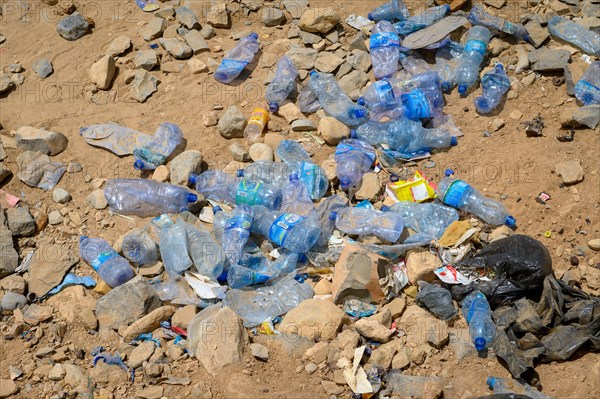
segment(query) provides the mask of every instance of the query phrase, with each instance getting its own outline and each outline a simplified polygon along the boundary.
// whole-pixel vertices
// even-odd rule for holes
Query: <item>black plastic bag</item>
[[[444,320],[449,320],[457,315],[457,311],[453,303],[452,294],[447,289],[435,284],[429,284],[420,280],[419,284],[421,288],[416,297],[416,304],[430,312],[438,318]]]

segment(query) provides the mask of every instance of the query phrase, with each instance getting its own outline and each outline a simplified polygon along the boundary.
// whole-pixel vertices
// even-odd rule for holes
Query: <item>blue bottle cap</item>
[[[447,177],[455,174],[454,170],[452,169],[446,169],[444,173],[445,176]]]
[[[236,177],[243,177],[245,173],[243,169],[238,169],[236,172]]]
[[[374,21],[374,17],[373,17],[372,13],[368,13],[367,17],[370,21]]]
[[[197,195],[192,193],[188,193],[187,195],[187,199],[188,203],[194,203],[198,201],[198,197]]]
[[[193,185],[194,183],[195,185],[198,179],[198,175],[192,174],[191,174],[188,179],[188,183]]]
[[[487,385],[492,389],[497,381],[497,378],[493,377],[488,377],[486,381]]]
[[[144,166],[144,162],[143,161],[138,159],[138,160],[135,161],[133,165],[135,170],[142,170]]]
[[[329,220],[335,220],[337,217],[337,212],[335,211],[331,211],[329,215]]]
[[[269,103],[269,110],[272,112],[278,112],[279,108],[279,104],[278,103],[273,101]]]
[[[485,338],[479,337],[474,339],[474,345],[477,351],[481,351],[485,349],[486,345],[486,341]]]
[[[213,212],[213,216],[214,215],[218,213],[223,211],[223,210],[220,206],[216,206],[212,208]]]
[[[309,75],[311,77],[317,78],[319,75],[317,71],[314,70],[310,72]]]
[[[350,137],[352,138],[356,138],[357,133],[355,129],[351,129],[350,132]]]
[[[299,178],[298,174],[294,172],[290,175],[289,180],[290,182],[299,180]]]
[[[380,210],[383,212],[385,212],[389,211],[390,207],[389,209],[389,206],[385,205],[383,206],[382,206]]]
[[[469,88],[465,85],[458,85],[458,93],[462,95],[466,93],[468,89]]]
[[[340,186],[343,188],[341,189],[345,189],[349,188],[351,183],[349,178],[347,177],[342,177],[344,178],[340,178]]]
[[[516,218],[515,218],[512,216],[507,216],[505,222],[505,223],[508,227],[512,228],[516,227]]]
[[[458,140],[456,136],[452,136],[451,139],[451,146],[457,146],[458,144]]]
[[[362,106],[364,106],[366,103],[363,97],[360,97],[357,99],[357,103]]]
[[[366,116],[366,113],[364,108],[352,108],[354,109],[350,109],[349,112],[350,117],[353,117],[358,119],[363,118]]]
[[[252,33],[248,35],[248,37],[253,39],[256,40],[258,39],[258,34],[254,32],[252,32]]]

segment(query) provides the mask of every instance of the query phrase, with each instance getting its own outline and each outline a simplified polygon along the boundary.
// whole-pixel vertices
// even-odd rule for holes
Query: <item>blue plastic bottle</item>
[[[141,228],[137,228],[132,230],[124,236],[122,244],[122,253],[128,260],[138,265],[144,265],[154,263],[158,258],[157,244],[150,238],[148,233]]]
[[[228,285],[232,288],[240,288],[263,283],[276,278],[282,275],[292,273],[296,268],[303,255],[293,253],[284,253],[272,263],[262,256],[256,257],[244,257],[240,265],[234,265],[230,267],[227,277]],[[258,259],[258,261],[253,261],[247,262],[248,259]]]
[[[426,61],[415,54],[407,54],[403,52],[399,56],[399,61],[403,68],[409,73],[411,77],[417,75],[430,71],[432,68]]]
[[[318,98],[323,110],[329,115],[334,117],[349,127],[355,127],[367,121],[367,111],[363,106],[355,104],[341,89],[332,74],[320,73],[313,71],[310,74],[309,86]]]
[[[399,34],[405,36],[411,33],[432,25],[441,19],[450,11],[450,7],[447,3],[443,5],[432,7],[425,10],[421,13],[409,17],[405,20],[400,21],[394,24],[394,26]]]
[[[459,94],[463,95],[478,81],[480,67],[485,57],[487,50],[487,46],[489,42],[491,35],[490,31],[486,27],[480,26],[473,26],[468,33],[468,40],[465,46],[457,72],[457,81]]]
[[[510,81],[501,63],[497,62],[493,71],[487,73],[482,77],[481,84],[483,93],[482,96],[475,98],[474,103],[478,112],[482,114],[487,114],[497,107],[510,88]]]
[[[214,215],[213,230],[214,235],[221,243],[222,248],[227,261],[227,265],[234,265],[238,263],[242,257],[243,251],[250,235],[250,231],[254,217],[254,213],[252,207],[245,205],[239,205],[231,213],[224,213],[220,207],[213,208]]]
[[[134,168],[138,170],[153,170],[165,163],[168,157],[183,140],[183,133],[177,125],[172,123],[164,123],[160,125],[155,133],[154,140],[148,145],[134,149],[133,154],[136,159],[134,163]]]
[[[600,34],[597,33],[575,22],[560,16],[554,16],[548,23],[548,30],[552,37],[556,39],[557,38],[569,43],[589,54],[593,56],[600,57]]]
[[[382,5],[378,7],[368,14],[368,19],[375,21],[385,21],[404,20],[410,16],[408,9],[402,0],[390,0],[390,2]]]
[[[291,168],[286,163],[269,161],[258,161],[249,165],[243,169],[236,170],[236,176],[239,178],[245,178],[250,180],[259,181],[277,186],[283,189],[288,184],[290,176],[293,172]]]
[[[600,104],[600,61],[594,61],[587,69],[579,81],[575,84],[575,97],[584,105]]]
[[[79,251],[82,258],[91,265],[91,266],[110,287],[114,288],[125,283],[135,276],[127,260],[118,254],[105,240],[98,238],[90,238],[86,236],[81,236],[79,242]]]
[[[399,48],[400,42],[398,34],[392,24],[387,21],[379,21],[372,29],[370,40],[370,52],[372,61],[374,77],[377,79],[393,76],[397,71],[400,52]]]
[[[462,307],[462,312],[469,327],[469,331],[471,339],[476,349],[480,351],[491,346],[496,336],[496,327],[491,318],[491,310],[488,302],[484,294],[477,290],[472,292],[463,300]]]
[[[441,88],[443,92],[448,92],[456,86],[456,77],[458,65],[460,64],[462,55],[464,48],[461,44],[453,41],[450,41],[447,45],[439,48],[436,52],[436,57],[435,55],[436,63],[435,68],[437,71],[441,81]]]
[[[225,261],[225,257],[221,248],[207,229],[201,226],[197,226],[178,220],[177,223],[182,223],[185,229],[187,240],[188,251],[191,257],[196,270],[200,274],[208,277],[214,281],[220,276],[224,268]]]
[[[305,185],[312,199],[317,200],[324,196],[329,186],[329,181],[325,171],[319,166],[312,162],[310,156],[302,147],[298,142],[290,140],[282,140],[275,151],[277,155],[289,168],[288,178],[292,174],[296,174]]]
[[[275,76],[268,86],[265,94],[265,98],[271,112],[278,112],[279,108],[295,88],[296,86],[296,79],[298,75],[297,69],[289,57],[283,56],[278,62]]]
[[[372,234],[391,243],[395,243],[401,236],[404,226],[403,220],[400,214],[393,212],[382,212],[370,208],[351,207],[334,211],[336,219],[335,222],[337,229],[347,234],[363,236]]]
[[[507,20],[490,14],[484,10],[482,6],[478,5],[474,5],[471,9],[468,18],[472,25],[479,25],[487,28],[496,30],[511,35],[520,40],[526,41],[530,41],[527,31],[523,25],[517,23],[513,23]]]
[[[375,161],[376,157],[375,151],[371,145],[358,139],[346,139],[338,144],[335,151],[336,173],[340,181],[340,187],[344,190],[354,187],[359,186],[363,175],[368,172]]]
[[[492,389],[494,394],[499,396],[501,395],[509,397],[513,397],[514,396],[509,394],[524,395],[519,397],[525,397],[533,399],[552,399],[552,397],[546,395],[539,391],[535,388],[525,383],[521,383],[511,378],[488,377],[487,382],[488,386]]]
[[[240,39],[239,43],[231,50],[225,54],[224,58],[214,74],[216,80],[222,83],[227,84],[233,81],[254,58],[259,49],[258,35],[256,33],[252,33],[244,38]]]
[[[447,227],[455,221],[459,220],[459,213],[454,209],[435,202],[424,203],[420,203],[408,201],[401,201],[388,208],[382,206],[382,211],[390,210],[388,211],[399,213],[402,217],[405,227],[409,227],[417,233],[411,236],[404,242],[416,242],[437,239],[441,238]]]

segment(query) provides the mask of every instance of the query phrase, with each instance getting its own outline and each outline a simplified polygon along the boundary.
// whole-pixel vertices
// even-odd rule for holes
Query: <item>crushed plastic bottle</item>
[[[289,178],[293,172],[287,164],[282,162],[264,161],[258,161],[249,165],[243,169],[236,170],[236,176],[239,178],[245,178],[251,180],[260,181],[277,186],[283,189],[289,182]]]
[[[243,257],[241,265],[234,265],[230,267],[227,276],[228,285],[232,288],[241,288],[257,284],[261,284],[274,279],[280,276],[294,272],[302,257],[300,254],[292,253],[286,253],[281,255],[275,261],[271,262],[262,256],[255,256]],[[258,262],[253,261],[257,258]]]
[[[198,227],[188,223],[179,220],[176,222],[183,225],[186,233],[188,250],[194,265],[199,274],[208,277],[214,281],[220,276],[224,268],[225,259],[221,250],[221,246],[217,243],[208,230],[202,227]]]
[[[355,104],[341,89],[332,74],[322,73],[318,73],[314,70],[310,74],[309,86],[318,98],[321,106],[327,114],[337,119],[341,122],[350,127],[357,126],[367,121],[367,111],[364,106]]]
[[[504,96],[510,90],[510,81],[505,71],[502,63],[497,62],[493,71],[484,74],[481,80],[482,92],[483,90],[482,96],[475,98],[474,102],[477,112],[484,114],[488,114],[498,106]]]
[[[289,57],[283,56],[278,62],[275,76],[266,89],[265,98],[271,112],[278,112],[279,108],[294,90],[296,86],[296,80],[299,72]]]
[[[513,36],[519,40],[530,42],[527,30],[523,25],[517,23],[513,23],[507,20],[490,14],[484,10],[482,6],[478,5],[474,5],[471,9],[468,18],[472,25],[478,25],[483,26],[489,29],[493,29]]]
[[[370,40],[370,51],[373,68],[373,72],[376,79],[379,79],[393,76],[398,69],[398,64],[400,53],[400,39],[393,25],[387,21],[379,21],[372,29]]]
[[[309,114],[314,113],[321,108],[318,98],[314,91],[311,88],[309,84],[305,84],[299,91],[297,101],[299,109],[303,113]]]
[[[309,216],[313,214],[315,209],[314,205],[305,184],[300,180],[297,174],[292,174],[287,185],[283,188],[283,197],[281,211],[284,212],[293,213],[302,216]]]
[[[237,264],[242,257],[244,248],[250,236],[250,229],[252,225],[254,217],[254,213],[252,207],[245,205],[240,205],[229,213],[224,212],[220,207],[213,208],[214,215],[213,232],[220,243],[227,262],[226,266]]]
[[[282,140],[276,150],[276,155],[288,166],[289,170],[288,179],[294,172],[306,186],[312,199],[317,200],[324,196],[329,186],[329,181],[326,173],[321,166],[314,164],[310,156],[298,142],[290,140]]]
[[[385,21],[404,20],[410,16],[407,6],[404,4],[403,0],[390,0],[389,2],[382,5],[378,7],[368,14],[368,19],[372,21]]]
[[[253,110],[250,118],[244,130],[243,135],[249,145],[260,142],[262,135],[262,133],[269,119],[269,115],[267,111],[263,108],[258,107]]]
[[[292,252],[299,253],[306,253],[314,246],[319,237],[321,232],[318,223],[313,219],[290,213],[282,212],[272,211],[262,206],[254,206],[253,208],[255,215],[251,231],[259,234],[267,238],[272,242]]]
[[[554,16],[548,23],[547,27],[550,34],[553,38],[557,38],[571,44],[587,53],[596,57],[600,57],[600,34],[597,33],[575,22],[560,16]]]
[[[158,251],[156,243],[151,238],[149,234],[142,228],[137,228],[132,230],[124,236],[122,244],[122,253],[128,260],[140,266],[150,264],[156,262],[158,258]]]
[[[104,190],[105,197],[112,211],[125,215],[136,215],[141,217],[156,216],[166,213],[178,213],[188,210],[189,204],[194,203],[198,200],[197,195],[192,193],[185,187],[155,181],[147,179],[112,179],[107,181]]]
[[[177,125],[172,123],[162,123],[155,132],[154,140],[146,145],[134,149],[133,154],[136,159],[134,163],[134,168],[138,170],[153,170],[165,163],[168,157],[183,140],[183,133]]]
[[[422,74],[431,70],[431,66],[423,59],[415,53],[407,54],[403,52],[399,54],[399,61],[403,68],[412,76]]]
[[[245,37],[240,39],[238,44],[233,49],[226,53],[220,65],[215,72],[214,76],[216,80],[222,83],[227,84],[232,82],[254,58],[259,49],[258,35],[256,33],[252,33]]]
[[[439,6],[431,7],[418,14],[409,17],[405,20],[400,21],[394,24],[394,26],[398,33],[405,36],[411,33],[432,25],[444,17],[450,10],[450,6],[447,4]]]
[[[182,273],[191,267],[193,263],[188,254],[188,248],[185,222],[179,219],[174,223],[163,225],[160,234],[160,241],[159,246],[162,260],[166,271],[171,275],[177,275]]]
[[[403,242],[413,242],[428,241],[441,238],[447,227],[455,221],[459,220],[459,215],[456,210],[438,203],[417,203],[409,201],[402,201],[389,207],[382,207],[382,211],[388,210],[400,214],[403,220],[405,227],[409,227],[417,233],[411,236]]]
[[[468,295],[463,301],[462,306],[462,313],[469,326],[469,331],[471,339],[476,349],[480,351],[490,347],[494,342],[496,334],[496,327],[491,318],[491,310],[488,301],[484,294],[477,290],[475,290]]]
[[[479,75],[479,70],[487,52],[487,48],[491,35],[490,31],[486,27],[477,25],[472,27],[468,33],[468,40],[463,51],[460,63],[457,70],[457,81],[459,94],[463,95],[477,82]]]
[[[336,148],[335,154],[336,168],[336,174],[340,181],[340,186],[344,191],[352,187],[358,187],[362,179],[362,176],[370,170],[376,159],[376,154],[374,148],[369,144],[363,141],[356,139],[345,139],[340,142]]]
[[[436,63],[435,68],[437,71],[441,81],[441,88],[443,92],[448,92],[456,86],[456,74],[458,66],[461,60],[462,53],[464,48],[461,44],[453,41],[450,41],[447,45],[439,48],[436,52],[436,57],[435,55]]]
[[[335,215],[336,219],[335,224],[337,229],[347,234],[363,236],[366,235],[374,235],[384,240],[394,244],[400,237],[404,227],[402,216],[394,212],[384,212],[369,208],[353,207],[349,207],[335,211]]]
[[[436,193],[443,203],[452,207],[469,212],[483,220],[483,221],[492,225],[500,225],[505,224],[509,227],[513,228],[516,224],[516,219],[510,215],[502,203],[493,199],[485,197],[466,182],[452,177],[454,172],[451,170],[447,170],[444,177],[437,186]]]
[[[129,263],[112,248],[107,241],[99,238],[92,238],[85,236],[81,236],[79,240],[79,249],[80,255],[99,275],[110,287],[114,288],[125,283],[134,277],[133,271]]]
[[[510,394],[524,395],[532,399],[552,399],[551,397],[544,394],[533,387],[525,383],[521,383],[511,378],[488,377],[487,384],[493,391],[494,395]]]
[[[575,84],[575,97],[584,105],[600,104],[600,61],[594,61],[587,69],[579,81]]]

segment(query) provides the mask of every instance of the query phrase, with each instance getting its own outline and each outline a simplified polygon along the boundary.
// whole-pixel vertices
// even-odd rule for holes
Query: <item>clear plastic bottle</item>
[[[379,21],[372,29],[370,40],[370,51],[375,79],[379,79],[393,76],[397,72],[400,53],[400,42],[398,34],[392,24],[387,21]]]
[[[496,334],[496,327],[491,318],[491,310],[488,302],[484,294],[477,290],[472,292],[463,300],[462,309],[463,315],[469,326],[469,331],[471,339],[476,349],[480,351],[490,347],[494,342]]]
[[[551,397],[544,394],[533,387],[525,383],[521,383],[511,378],[489,377],[486,382],[495,395],[512,394],[524,395],[532,399],[552,399]]]
[[[125,283],[134,277],[134,273],[126,259],[119,255],[105,240],[98,238],[90,238],[86,236],[81,236],[79,242],[79,251],[82,258],[91,265],[91,266],[110,287],[114,288]]]
[[[183,134],[181,130],[176,124],[170,123],[163,123],[158,128],[155,133],[153,141],[146,145],[134,149],[133,154],[136,159],[134,163],[134,168],[138,170],[153,170],[165,163],[168,157],[183,140]]]
[[[510,90],[510,81],[501,63],[497,62],[493,71],[484,74],[481,80],[482,92],[483,90],[482,96],[475,98],[474,103],[478,112],[482,114],[488,114],[498,106],[504,96]]]
[[[261,256],[257,257],[262,261],[251,264],[234,265],[230,267],[227,277],[228,285],[232,288],[240,288],[263,283],[276,278],[280,276],[294,272],[302,257],[300,254],[292,253],[284,253],[279,256],[279,258],[272,262]]]
[[[149,234],[142,228],[135,228],[125,235],[122,244],[122,251],[124,256],[130,261],[140,266],[153,263],[158,260],[158,251],[156,243],[151,238]]]
[[[327,114],[337,119],[341,122],[350,127],[357,126],[367,121],[367,111],[363,106],[355,104],[341,89],[338,84],[333,75],[325,73],[318,73],[314,70],[310,74],[309,85],[319,100],[320,105]]]
[[[272,211],[262,206],[253,207],[255,216],[251,231],[259,234],[267,238],[272,242],[292,252],[299,253],[306,253],[314,246],[319,237],[321,232],[318,223],[311,218],[304,217],[290,213]]]
[[[159,246],[162,260],[166,271],[172,275],[181,274],[193,265],[193,263],[188,254],[187,236],[185,223],[180,218],[174,223],[164,225],[160,232],[160,242]]]
[[[405,36],[411,33],[432,25],[436,22],[444,17],[450,10],[450,6],[447,4],[439,6],[431,7],[418,14],[409,17],[405,20],[395,23],[394,26],[399,34]]]
[[[366,235],[374,235],[384,240],[394,244],[400,237],[404,227],[404,223],[400,214],[393,212],[383,212],[368,208],[348,207],[334,212],[336,219],[335,224],[337,229],[347,234],[363,236]]]
[[[335,154],[336,168],[336,174],[340,181],[340,187],[344,190],[359,186],[363,175],[369,171],[376,159],[376,154],[374,148],[369,144],[363,141],[356,139],[345,139],[340,142],[336,148]]]
[[[254,58],[259,49],[258,35],[256,33],[252,33],[244,38],[240,39],[238,44],[233,49],[226,53],[220,65],[215,72],[214,76],[216,80],[222,83],[227,84],[233,81]]]
[[[304,182],[313,200],[317,200],[324,196],[329,186],[329,181],[326,173],[320,166],[313,163],[309,155],[298,142],[290,140],[282,140],[276,150],[276,154],[289,168],[290,173],[288,177],[293,173],[297,174],[300,179]]]
[[[547,27],[550,34],[553,38],[557,38],[569,43],[582,50],[586,53],[596,57],[600,57],[600,34],[597,33],[575,22],[560,16],[551,17]]]
[[[414,242],[424,240],[437,239],[441,238],[447,227],[455,221],[459,220],[459,215],[456,210],[438,203],[418,203],[407,201],[402,201],[393,205],[388,208],[382,206],[382,211],[388,210],[400,214],[404,222],[404,226],[410,228],[417,233],[406,239]]]
[[[407,7],[402,0],[390,0],[389,2],[382,5],[378,7],[368,14],[368,19],[374,21],[380,21],[384,20],[386,21],[403,20],[409,17],[410,15]]]
[[[446,176],[440,182],[437,187],[436,192],[438,196],[446,205],[469,212],[483,220],[483,221],[492,225],[500,225],[505,224],[510,227],[515,227],[516,223],[516,219],[510,215],[502,203],[493,199],[484,196],[467,183],[452,177],[453,171],[447,169]]]
[[[461,61],[461,58],[464,47],[459,43],[452,41],[450,41],[447,45],[439,48],[436,52],[436,57],[435,55],[436,63],[435,68],[437,71],[440,78],[442,91],[448,92],[456,86],[456,75],[458,66]]]
[[[288,184],[283,189],[283,197],[281,211],[284,212],[293,213],[302,216],[309,216],[313,214],[315,209],[314,205],[305,184],[299,179],[298,175],[294,173],[290,176]]]
[[[478,81],[480,67],[485,57],[487,51],[487,47],[490,40],[491,33],[485,26],[472,26],[468,33],[468,40],[463,51],[460,63],[457,70],[457,81],[459,94],[463,95]]]
[[[584,105],[600,104],[600,61],[594,61],[587,69],[579,81],[575,84],[575,97]]]
[[[322,109],[317,96],[311,88],[309,84],[305,84],[299,91],[297,100],[298,106],[301,112],[307,114],[314,113],[320,109]]]
[[[486,313],[491,313],[491,309],[489,304],[485,295],[478,290],[475,290],[465,297],[461,305],[461,309],[466,322],[469,324],[476,310]]]
[[[236,171],[237,177],[257,181],[262,181],[262,182],[274,185],[283,189],[289,183],[289,178],[293,172],[287,164],[282,162],[264,161],[257,161],[242,169]]]
[[[468,18],[472,25],[478,25],[483,26],[489,29],[494,29],[513,36],[518,39],[529,42],[530,40],[527,31],[523,25],[517,23],[513,23],[507,20],[490,14],[484,10],[482,6],[478,5],[474,5],[471,9]]]
[[[237,264],[242,257],[244,248],[250,236],[250,231],[254,217],[254,213],[252,207],[245,205],[240,205],[229,213],[225,213],[220,207],[213,208],[214,215],[213,232],[220,243],[227,262],[226,266]]]
[[[204,228],[200,228],[182,221],[186,231],[188,251],[192,259],[194,265],[199,274],[209,277],[214,281],[220,276],[223,270],[225,261],[221,246],[217,243],[208,230]]]
[[[299,72],[289,57],[283,56],[278,62],[275,76],[266,89],[265,99],[271,112],[277,112],[283,103],[294,90],[296,86],[296,80]]]
[[[198,201],[197,195],[192,193],[185,187],[155,181],[147,179],[113,179],[107,181],[104,190],[104,194],[109,205],[112,211],[126,215],[136,215],[142,217],[153,216],[157,216],[164,213],[178,213],[188,210],[189,204]]]
[[[431,66],[423,59],[421,58],[415,53],[408,55],[403,52],[399,54],[399,61],[403,68],[412,76],[418,75],[427,72],[431,70]]]
[[[262,137],[262,133],[269,119],[269,115],[267,110],[263,108],[258,107],[253,110],[250,118],[244,130],[243,135],[249,145],[256,143],[260,141]]]

